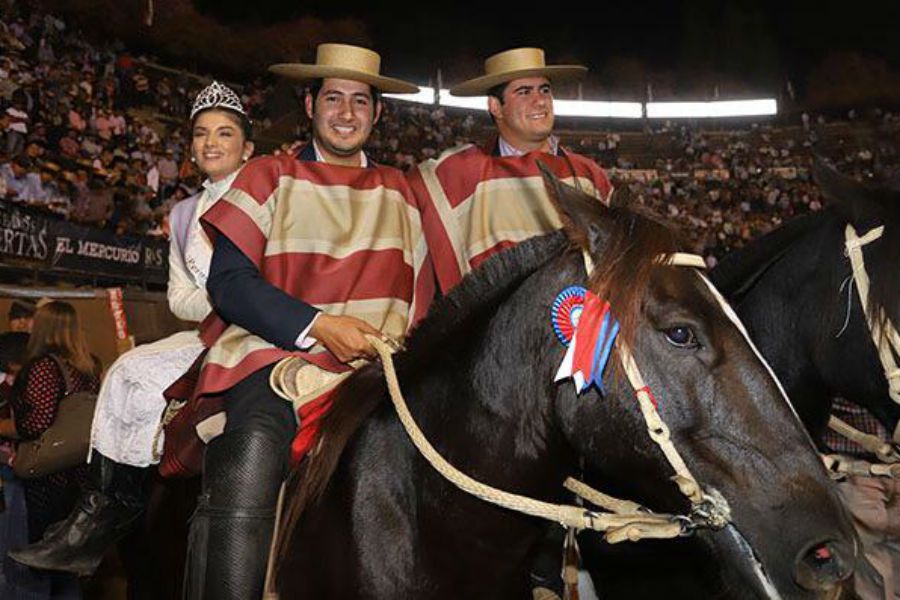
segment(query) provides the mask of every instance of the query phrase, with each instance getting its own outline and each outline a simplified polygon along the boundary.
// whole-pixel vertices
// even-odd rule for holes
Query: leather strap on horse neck
[[[887,315],[875,315],[871,313],[869,301],[870,280],[866,268],[862,250],[864,246],[880,238],[884,232],[884,226],[875,227],[860,237],[852,225],[848,224],[845,229],[845,255],[849,258],[854,279],[863,310],[889,386],[890,397],[895,402],[900,403],[900,371],[895,358],[895,353],[900,356],[900,334]],[[895,432],[895,442],[900,443]],[[884,316],[883,320],[877,317]],[[880,326],[883,321],[884,327]]]

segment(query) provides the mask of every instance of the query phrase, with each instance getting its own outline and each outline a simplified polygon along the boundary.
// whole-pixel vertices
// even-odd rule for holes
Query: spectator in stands
[[[4,509],[0,515],[0,556],[4,556],[12,548],[21,546],[27,543],[27,513],[25,507],[24,489],[21,481],[15,477],[11,467],[11,460],[14,455],[17,435],[10,405],[15,379],[21,368],[30,334],[23,332],[7,332],[0,335],[0,481],[2,481],[3,505]],[[40,600],[34,597],[34,587],[26,574],[21,573],[22,569],[4,569],[3,575],[0,579],[0,599],[29,598],[35,600]]]
[[[96,570],[109,546],[128,532],[143,509],[142,482],[148,468],[158,462],[160,448],[152,447],[160,418],[165,406],[162,392],[194,362],[203,347],[196,330],[182,332],[123,354],[107,372],[98,401],[93,430],[92,480],[88,490],[66,520],[41,542],[11,555],[15,560],[36,568],[58,570],[84,574]],[[232,90],[215,82],[198,95],[191,114],[193,159],[208,177],[202,193],[180,203],[172,212],[172,234],[170,238],[168,300],[172,312],[182,320],[200,322],[213,310],[205,288],[212,252],[211,244],[200,226],[199,217],[227,191],[241,166],[252,154],[251,127],[238,97]]]
[[[5,112],[7,120],[6,129],[6,153],[11,157],[15,157],[24,150],[30,119],[27,109],[27,98],[23,89],[19,89],[12,93],[11,106],[8,107]]]
[[[68,393],[86,391],[96,392],[99,386],[100,364],[89,352],[87,342],[74,307],[66,302],[52,301],[36,310],[34,327],[27,348],[22,371],[17,377],[11,402],[16,430],[20,440],[36,439],[54,422],[60,402]],[[29,541],[39,540],[48,526],[62,518],[69,512],[79,494],[87,472],[85,464],[43,477],[26,480],[25,485]],[[78,597],[78,582],[74,576],[62,574],[47,575],[51,595]]]
[[[106,110],[100,108],[95,111],[94,116],[91,121],[91,128],[95,131],[100,139],[109,142],[112,138],[112,127]]]
[[[127,128],[125,118],[121,112],[111,112],[109,118],[110,126],[114,137],[118,138],[125,135]]]
[[[15,379],[22,366],[30,333],[26,331],[10,331],[0,334],[0,439],[0,473],[5,482],[11,474],[3,471],[2,467],[8,465],[14,453],[14,446],[12,441],[18,437],[10,406]]]
[[[54,163],[47,162],[42,164],[40,174],[42,188],[44,195],[40,202],[42,207],[52,212],[66,216],[68,215],[70,209],[69,188],[64,180],[58,179],[60,172],[60,167]]]
[[[79,138],[77,131],[73,129],[69,129],[66,135],[60,138],[58,144],[59,150],[63,157],[70,159],[78,158],[80,149]]]
[[[113,215],[115,189],[108,187],[100,177],[89,177],[86,171],[78,170],[76,176],[74,184],[79,191],[72,205],[72,209],[69,216],[72,220],[80,223],[97,227],[104,227]]]
[[[27,202],[43,195],[39,174],[35,172],[33,162],[23,155],[15,158],[12,162],[0,166],[0,176],[4,181],[6,199],[21,202]]]
[[[38,139],[31,135],[24,151],[24,155],[32,161],[38,161],[42,159],[46,153],[45,149]]]
[[[135,96],[135,102],[142,104],[148,104],[150,100],[149,92],[150,88],[149,80],[146,75],[143,68],[139,67],[132,78],[132,84]]]
[[[68,117],[68,124],[71,129],[77,132],[82,132],[87,128],[87,124],[78,107],[74,106],[69,110]]]
[[[178,165],[174,159],[174,152],[172,148],[167,148],[162,156],[160,156],[157,162],[157,167],[159,174],[159,189],[158,198],[164,198],[168,197],[175,187],[178,179]]]
[[[35,304],[28,300],[16,299],[11,302],[8,314],[9,331],[14,332],[19,332],[30,333],[33,327],[35,308]]]
[[[25,331],[11,331],[0,334],[0,437],[12,439],[16,437],[15,429],[8,403],[11,397],[14,381],[22,366],[26,348],[30,333]],[[7,464],[6,455],[0,458],[0,464]]]

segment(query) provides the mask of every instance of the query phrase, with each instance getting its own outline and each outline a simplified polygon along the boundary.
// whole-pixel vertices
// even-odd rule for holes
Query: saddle
[[[164,478],[187,478],[201,474],[206,443],[224,429],[224,398],[220,396],[193,397],[206,352],[204,351],[186,372],[163,393],[169,403],[161,425],[165,435],[159,471]],[[292,403],[300,425],[291,448],[292,460],[296,465],[309,452],[315,439],[319,420],[327,411],[331,404],[331,394],[338,384],[353,371],[332,373],[316,367],[301,359],[287,358],[278,363],[271,374],[270,385],[279,396]]]

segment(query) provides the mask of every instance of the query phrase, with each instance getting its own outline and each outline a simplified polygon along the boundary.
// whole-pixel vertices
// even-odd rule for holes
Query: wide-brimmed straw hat
[[[417,93],[419,89],[417,85],[397,79],[380,75],[381,56],[370,49],[344,44],[324,43],[317,46],[316,64],[298,63],[284,63],[270,66],[269,71],[275,74],[303,81],[328,78],[346,79],[366,83],[383,92],[392,93]]]
[[[495,54],[485,60],[485,74],[476,78],[465,81],[451,88],[450,94],[456,96],[474,96],[483,95],[496,86],[520,78],[543,76],[554,81],[578,78],[584,75],[587,71],[586,67],[579,65],[546,65],[544,51],[538,48],[517,48]]]

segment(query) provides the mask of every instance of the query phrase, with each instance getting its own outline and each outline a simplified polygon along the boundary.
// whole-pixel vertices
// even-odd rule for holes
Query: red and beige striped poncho
[[[257,266],[264,278],[284,291],[332,315],[348,315],[363,319],[389,336],[399,339],[426,310],[433,294],[433,282],[418,211],[406,179],[401,171],[388,167],[354,168],[279,156],[258,158],[245,166],[223,198],[204,214],[202,221],[211,237],[223,233]],[[235,324],[226,324],[214,314],[203,324],[201,334],[209,349],[194,392],[195,397],[220,394],[257,370],[292,355],[333,373],[347,370],[319,343],[308,352],[282,350]]]
[[[561,227],[560,217],[550,201],[538,164],[539,160],[565,183],[575,186],[607,202],[612,189],[603,169],[586,157],[561,149],[558,156],[536,151],[513,157],[494,156],[489,152],[490,144],[484,147],[468,144],[445,152],[438,158],[425,161],[408,175],[419,205],[423,227],[432,260],[441,289],[446,292],[457,284],[465,275],[495,253],[532,237],[550,232]]]

